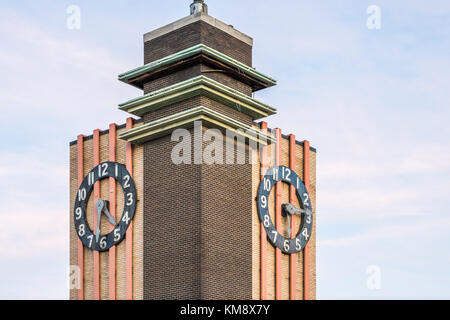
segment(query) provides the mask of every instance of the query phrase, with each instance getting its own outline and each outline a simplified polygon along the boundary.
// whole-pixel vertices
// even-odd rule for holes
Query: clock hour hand
[[[285,215],[294,215],[301,216],[301,214],[312,214],[314,213],[310,210],[307,210],[295,207],[294,205],[290,203],[287,203],[282,205],[283,213]]]
[[[114,218],[110,213],[107,207],[108,206],[104,206],[104,212],[109,221],[112,225],[116,226],[116,222]]]

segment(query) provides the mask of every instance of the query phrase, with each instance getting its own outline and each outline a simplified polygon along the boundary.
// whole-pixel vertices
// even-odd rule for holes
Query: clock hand
[[[116,226],[116,222],[115,220],[110,213],[106,205],[104,208],[104,212],[107,217],[109,221],[112,225]]]
[[[299,216],[302,214],[313,214],[312,210],[297,208],[293,205],[291,203],[287,203],[282,205],[283,210],[285,214],[293,215],[297,215]]]
[[[307,210],[299,208],[297,208],[293,205],[291,203],[287,203],[282,205],[282,212],[284,217],[285,215],[288,219],[288,233],[290,238],[291,238],[291,234],[290,221],[292,215],[295,215],[300,216],[303,214],[312,214],[314,213],[310,210]]]
[[[96,205],[97,211],[97,223],[96,238],[97,243],[99,240],[100,232],[100,228],[101,214],[105,206],[103,199],[99,198]]]

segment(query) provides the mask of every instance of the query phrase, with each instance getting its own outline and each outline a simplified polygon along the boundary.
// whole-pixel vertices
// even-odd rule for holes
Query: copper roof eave
[[[203,63],[215,67],[236,79],[245,83],[251,87],[253,91],[256,91],[270,87],[272,85],[261,81],[250,76],[213,58],[202,53],[200,53],[193,56],[162,66],[159,68],[140,75],[136,77],[124,80],[121,80],[140,89],[143,89],[144,83],[188,67],[196,63]]]

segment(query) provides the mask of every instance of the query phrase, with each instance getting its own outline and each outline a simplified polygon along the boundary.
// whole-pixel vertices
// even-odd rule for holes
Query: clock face
[[[137,200],[135,183],[125,166],[119,163],[113,162],[104,162],[93,168],[84,179],[77,192],[74,207],[74,225],[77,234],[84,246],[96,251],[105,251],[115,245],[119,244],[124,238],[127,230],[135,214]],[[110,214],[108,208],[108,202],[100,198],[95,205],[97,214],[95,218],[97,221],[97,230],[91,230],[87,222],[86,215],[87,204],[96,182],[110,177],[114,178],[121,186],[124,194],[124,206],[122,214],[117,222]],[[113,230],[107,234],[100,234],[100,222],[103,215],[107,218],[110,224],[114,226]]]
[[[290,168],[283,166],[277,166],[269,169],[259,185],[257,203],[259,219],[263,225],[269,240],[272,244],[286,254],[292,254],[300,252],[305,247],[309,240],[312,232],[313,219],[313,215],[310,197],[303,182],[297,174]],[[289,237],[285,237],[278,232],[271,219],[270,210],[275,210],[269,206],[269,199],[270,193],[275,184],[280,181],[295,187],[297,199],[302,208],[296,208],[292,203],[286,203],[282,205],[283,216],[285,217],[290,227],[290,219],[294,216],[301,216],[301,224],[295,238]],[[289,226],[289,233],[293,232]]]

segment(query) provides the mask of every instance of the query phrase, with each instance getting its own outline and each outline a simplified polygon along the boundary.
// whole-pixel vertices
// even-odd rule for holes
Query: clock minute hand
[[[105,205],[104,201],[100,198],[99,198],[96,205],[97,213],[97,224],[96,235],[96,239],[97,243],[99,241],[100,231],[101,214],[105,206]]]

